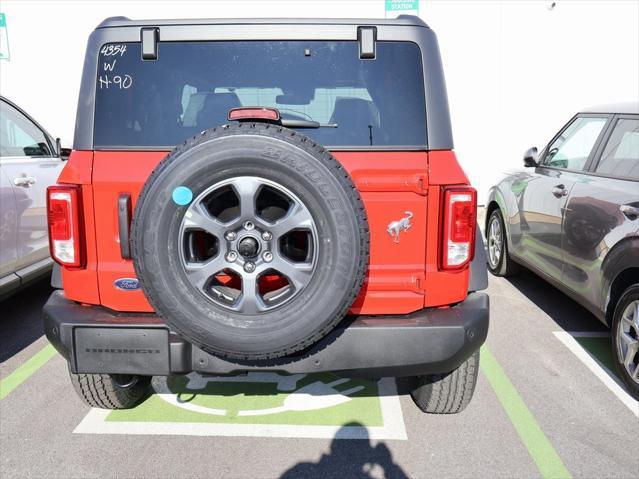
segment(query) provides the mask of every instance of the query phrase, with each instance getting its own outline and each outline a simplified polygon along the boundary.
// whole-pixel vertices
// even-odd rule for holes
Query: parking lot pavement
[[[379,386],[353,381],[345,383],[326,377],[295,378],[296,382],[270,385],[276,392],[263,398],[253,392],[256,385],[229,382],[209,384],[196,377],[155,383],[169,385],[133,411],[123,413],[101,413],[84,406],[77,398],[68,379],[64,360],[56,354],[49,359],[46,339],[41,337],[40,310],[50,290],[44,282],[0,304],[0,331],[2,358],[0,371],[0,477],[267,477],[558,477],[638,477],[639,457],[636,452],[639,423],[636,403],[626,403],[553,333],[587,331],[606,334],[606,330],[584,309],[528,272],[511,281],[491,277],[491,327],[474,400],[462,414],[451,416],[423,416],[405,395],[398,398]],[[302,410],[318,398],[301,394],[303,387],[329,387],[339,390],[334,402],[306,415],[281,409],[285,403]],[[265,416],[250,423],[240,411],[246,409],[277,408],[278,420]],[[605,367],[605,341],[594,342],[592,359]],[[209,410],[188,411],[163,405],[177,397],[180,406],[192,404]],[[221,417],[210,412],[217,407],[226,411]],[[110,427],[120,428],[120,434],[108,433]],[[257,383],[271,379],[253,378]]]

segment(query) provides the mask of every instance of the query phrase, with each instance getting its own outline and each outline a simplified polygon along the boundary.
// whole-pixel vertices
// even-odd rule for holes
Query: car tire
[[[72,373],[69,369],[69,374],[73,385],[79,397],[88,405],[95,408],[108,409],[112,410],[119,409],[128,409],[137,405],[146,395],[149,389],[151,376],[120,375],[102,374],[78,374]]]
[[[434,414],[454,414],[463,411],[470,402],[476,386],[480,356],[480,352],[476,351],[473,355],[460,366],[450,373],[416,377],[411,394],[412,399],[422,412]]]
[[[519,272],[519,265],[512,260],[509,254],[508,245],[508,241],[503,216],[500,209],[497,208],[492,211],[486,224],[487,264],[489,270],[493,275],[505,277],[514,275]]]
[[[205,131],[178,147],[159,164],[148,179],[139,197],[132,224],[132,248],[135,271],[148,301],[171,329],[191,343],[213,355],[239,360],[262,360],[278,358],[301,351],[321,339],[342,320],[361,289],[367,268],[369,251],[369,230],[365,209],[359,193],[347,171],[327,150],[300,133],[276,125],[261,123],[239,123]],[[197,233],[199,226],[207,239],[210,253],[196,252],[186,235],[192,230]],[[306,240],[290,248],[299,254],[302,262],[291,266],[293,259],[285,251],[290,230],[306,236]],[[264,294],[262,286],[270,273],[283,284],[282,289]],[[293,216],[293,211],[300,211],[304,226],[277,228]],[[175,194],[180,188],[188,192],[186,201],[176,200]],[[294,278],[302,267],[307,274]]]
[[[618,373],[623,380],[629,392],[633,395],[635,399],[639,400],[639,284],[634,284],[623,292],[615,308],[612,324],[612,332],[611,337],[614,360]]]

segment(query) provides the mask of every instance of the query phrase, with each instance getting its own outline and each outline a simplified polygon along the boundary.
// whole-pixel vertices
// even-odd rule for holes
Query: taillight
[[[457,270],[465,268],[473,259],[475,242],[477,201],[475,189],[463,186],[447,187],[443,191],[443,214],[442,233],[440,237],[440,269],[449,270]]]
[[[47,210],[50,250],[51,256],[60,265],[68,267],[82,267],[84,261],[82,248],[80,218],[80,187],[73,185],[54,185],[47,188]]]

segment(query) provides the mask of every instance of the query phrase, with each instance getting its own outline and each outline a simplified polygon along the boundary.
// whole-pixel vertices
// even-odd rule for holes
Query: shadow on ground
[[[306,478],[320,478],[339,477],[360,478],[364,479],[381,477],[401,479],[409,477],[399,465],[394,462],[391,452],[385,443],[380,441],[373,447],[369,439],[353,440],[341,440],[340,435],[348,427],[362,427],[360,423],[355,422],[344,425],[337,433],[331,444],[330,453],[322,455],[318,462],[301,462],[282,474],[281,479]]]
[[[0,302],[0,362],[4,362],[35,341],[43,335],[42,314],[42,308],[51,294],[50,279],[47,277],[20,291]]]
[[[625,390],[627,390],[616,368],[610,337],[610,330],[590,312],[578,303],[538,276],[523,267],[519,275],[507,278],[510,283],[554,320],[556,324],[564,330],[571,333],[579,345],[600,365],[607,374]],[[593,336],[592,333],[600,333]]]
[[[609,330],[593,314],[546,281],[523,267],[518,275],[507,278],[510,283],[555,321],[558,326],[567,331],[592,331],[605,332]]]

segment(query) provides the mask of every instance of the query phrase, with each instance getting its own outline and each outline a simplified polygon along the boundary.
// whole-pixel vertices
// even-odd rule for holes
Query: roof
[[[258,19],[254,18],[232,19],[168,19],[146,20],[133,20],[122,16],[114,17],[110,17],[101,22],[96,28],[131,27],[181,25],[217,25],[260,24],[268,25],[281,24],[291,24],[328,25],[332,24],[343,25],[388,25],[422,27],[428,28],[427,24],[417,16],[409,15],[401,15],[393,19],[339,19],[335,18],[329,19],[325,18],[321,19],[303,18],[264,18]]]
[[[639,114],[639,101],[629,102],[612,103],[608,104],[598,105],[585,108],[580,111],[582,113],[605,113],[628,114]]]

